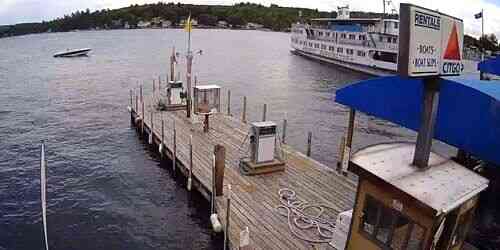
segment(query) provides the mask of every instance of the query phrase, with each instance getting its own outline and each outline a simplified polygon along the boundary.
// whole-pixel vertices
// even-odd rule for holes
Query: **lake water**
[[[0,39],[0,249],[41,249],[43,245],[41,223],[39,168],[40,140],[46,141],[48,162],[48,232],[51,249],[221,249],[221,238],[213,236],[209,227],[209,204],[197,195],[191,195],[163,168],[157,154],[142,142],[131,127],[126,107],[129,102],[129,90],[143,83],[147,92],[151,91],[153,79],[164,78],[168,71],[171,47],[175,46],[181,54],[179,68],[184,79],[186,33],[181,30],[116,30],[44,34]],[[289,34],[252,31],[209,30],[194,30],[192,50],[204,52],[196,55],[193,70],[200,84],[217,84],[223,87],[223,104],[227,88],[232,90],[232,113],[240,116],[243,95],[248,97],[248,115],[251,120],[261,120],[263,103],[268,104],[268,119],[281,123],[286,113],[288,120],[288,144],[305,153],[308,130],[313,133],[312,157],[331,167],[335,165],[340,139],[345,133],[348,110],[332,101],[335,90],[355,81],[367,79],[368,76],[326,65],[291,54],[289,50]],[[413,133],[390,124],[361,114],[356,124],[355,145],[359,147],[382,141],[414,140]],[[52,58],[53,53],[70,48],[89,47],[93,49],[89,57],[75,58]]]

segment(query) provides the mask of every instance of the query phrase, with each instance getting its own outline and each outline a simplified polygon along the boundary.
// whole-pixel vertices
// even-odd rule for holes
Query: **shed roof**
[[[412,165],[413,154],[416,145],[412,143],[387,143],[364,148],[354,154],[351,160],[354,164],[371,174],[388,183],[419,201],[423,204],[433,209],[437,215],[448,212],[452,210],[462,203],[473,197],[488,186],[488,180],[458,164],[435,153],[431,153],[429,161],[429,168],[424,170],[419,169]]]

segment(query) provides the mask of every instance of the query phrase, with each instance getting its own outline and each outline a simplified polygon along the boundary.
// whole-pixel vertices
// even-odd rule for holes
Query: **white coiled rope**
[[[296,195],[295,191],[287,188],[279,189],[279,194],[281,205],[277,207],[278,213],[288,218],[288,225],[290,230],[294,236],[302,240],[313,243],[327,243],[332,241],[335,225],[335,221],[328,218],[325,212],[328,210],[336,211],[333,208],[325,205],[317,204],[310,204],[307,202],[299,200]],[[307,230],[315,230],[317,231],[318,238],[313,238],[306,234]]]

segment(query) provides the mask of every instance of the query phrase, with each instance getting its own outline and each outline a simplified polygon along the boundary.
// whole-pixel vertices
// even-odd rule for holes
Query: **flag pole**
[[[191,88],[191,78],[192,64],[193,56],[191,50],[191,32],[192,28],[191,19],[191,14],[190,14],[187,21],[188,41],[187,62],[187,72],[186,77],[187,89],[187,93],[186,112],[187,118],[191,117]]]
[[[484,32],[484,10],[483,8],[481,12],[482,28],[482,35],[483,41],[482,46],[481,61],[484,61],[485,52],[485,48],[484,43],[485,43],[484,39],[485,41]]]

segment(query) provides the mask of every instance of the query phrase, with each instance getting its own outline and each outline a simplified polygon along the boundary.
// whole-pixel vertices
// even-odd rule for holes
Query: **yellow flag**
[[[184,28],[186,32],[191,32],[192,28],[192,22],[190,14],[188,18],[186,21],[185,26]]]

